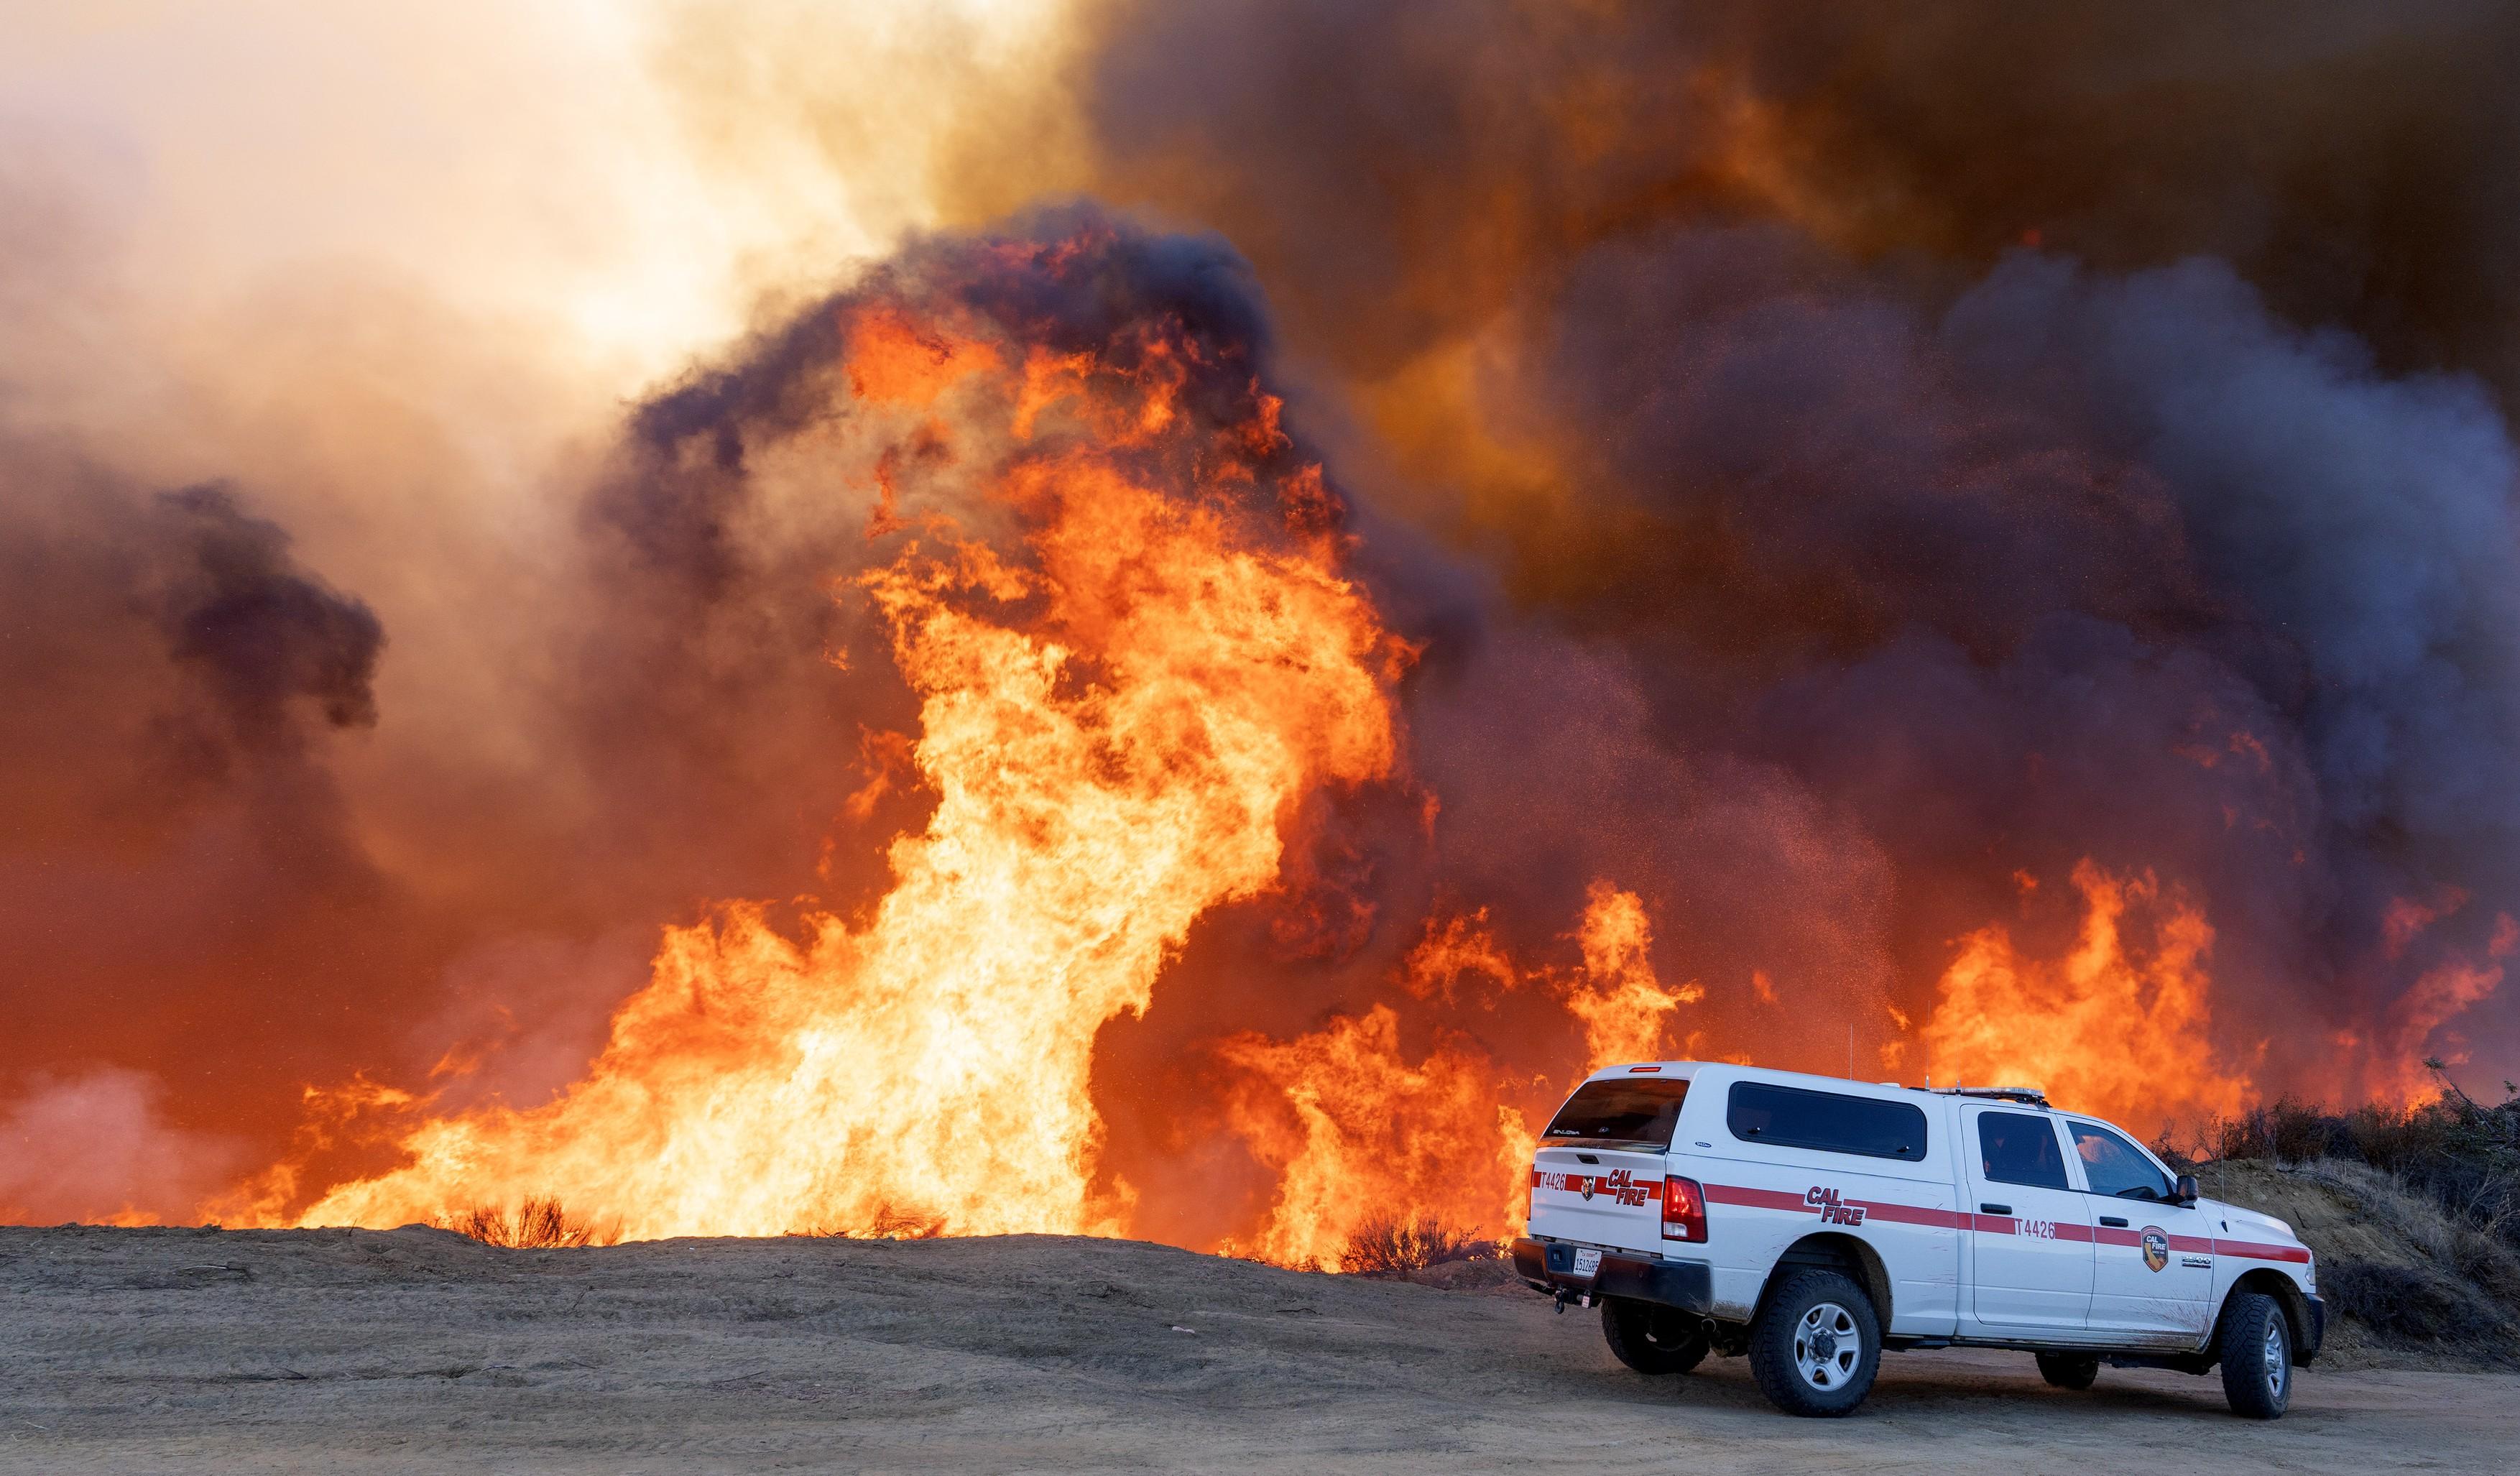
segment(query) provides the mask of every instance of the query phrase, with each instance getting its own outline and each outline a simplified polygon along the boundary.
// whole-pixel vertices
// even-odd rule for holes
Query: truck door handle
[[[2124,1229],[2129,1227],[2129,1222],[2126,1218],[2118,1217],[2101,1216],[2098,1223],[2105,1227]]]
[[[1979,1207],[1980,1212],[1985,1214],[2009,1216],[2013,1212],[2008,1204],[1981,1203]]]

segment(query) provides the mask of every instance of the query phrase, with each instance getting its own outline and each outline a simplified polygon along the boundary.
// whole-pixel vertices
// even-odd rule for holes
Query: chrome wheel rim
[[[1860,1327],[1847,1310],[1834,1302],[1822,1302],[1810,1308],[1795,1326],[1793,1342],[1794,1363],[1801,1378],[1815,1390],[1833,1391],[1851,1383],[1862,1358]]]
[[[2288,1352],[2284,1326],[2280,1319],[2270,1319],[2264,1338],[2262,1352],[2266,1381],[2270,1395],[2279,1401],[2283,1396],[2288,1375]]]

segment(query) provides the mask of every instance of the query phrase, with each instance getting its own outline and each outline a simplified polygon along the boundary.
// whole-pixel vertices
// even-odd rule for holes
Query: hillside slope
[[[2498,1241],[2450,1218],[2431,1200],[2405,1190],[2385,1174],[2353,1160],[2320,1158],[2287,1166],[2269,1160],[2216,1161],[2197,1169],[2206,1193],[2289,1221],[2318,1256],[2320,1289],[2332,1315],[2327,1357],[2337,1367],[2512,1367],[2520,1341],[2520,1259]]]

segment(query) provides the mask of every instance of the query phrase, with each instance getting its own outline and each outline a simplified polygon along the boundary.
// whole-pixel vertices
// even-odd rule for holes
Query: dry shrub
[[[2325,1113],[2313,1104],[2287,1096],[2220,1123],[2216,1156],[2232,1159],[2270,1159],[2288,1164],[2352,1152],[2355,1144],[2345,1118]]]
[[[2320,1291],[2333,1309],[2386,1334],[2421,1341],[2475,1341],[2500,1332],[2500,1320],[2467,1289],[2429,1269],[2339,1259],[2320,1268]]]
[[[2443,1205],[2437,1197],[2392,1175],[2349,1159],[2328,1158],[2302,1165],[2298,1173],[2329,1186],[2356,1205],[2362,1217],[2411,1243],[2437,1264],[2466,1277],[2504,1305],[2520,1309],[2520,1255],[2495,1228],[2481,1225]]]
[[[1404,1219],[1381,1217],[1369,1221],[1351,1235],[1339,1259],[1340,1270],[1352,1275],[1399,1274],[1444,1263],[1493,1257],[1498,1253],[1497,1243],[1431,1218],[1414,1216]]]
[[[2216,1157],[2300,1164],[2361,1163],[2382,1171],[2404,1187],[2422,1194],[2447,1213],[2520,1252],[2520,1093],[2506,1084],[2506,1099],[2491,1105],[2478,1102],[2449,1081],[2439,1060],[2425,1062],[2438,1074],[2443,1090],[2439,1098],[2407,1106],[2368,1103],[2337,1114],[2287,1097],[2217,1124],[2208,1141]]]
[[[901,1210],[887,1204],[878,1208],[874,1221],[865,1233],[870,1237],[899,1239],[927,1239],[939,1237],[943,1233],[944,1224],[942,1217]]]
[[[920,1240],[938,1238],[945,1232],[943,1217],[903,1210],[886,1203],[878,1207],[872,1220],[864,1224],[814,1222],[797,1233],[810,1237],[866,1239]]]
[[[617,1225],[601,1225],[569,1215],[557,1197],[527,1198],[520,1203],[513,1217],[498,1206],[478,1206],[444,1217],[438,1225],[487,1244],[509,1248],[572,1248],[618,1243],[621,1235]]]

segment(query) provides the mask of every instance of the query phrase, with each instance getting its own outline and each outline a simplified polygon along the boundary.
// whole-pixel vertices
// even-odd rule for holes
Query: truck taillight
[[[1664,1238],[1703,1243],[1708,1232],[1702,1188],[1695,1181],[1668,1174],[1662,1182],[1662,1233]]]

